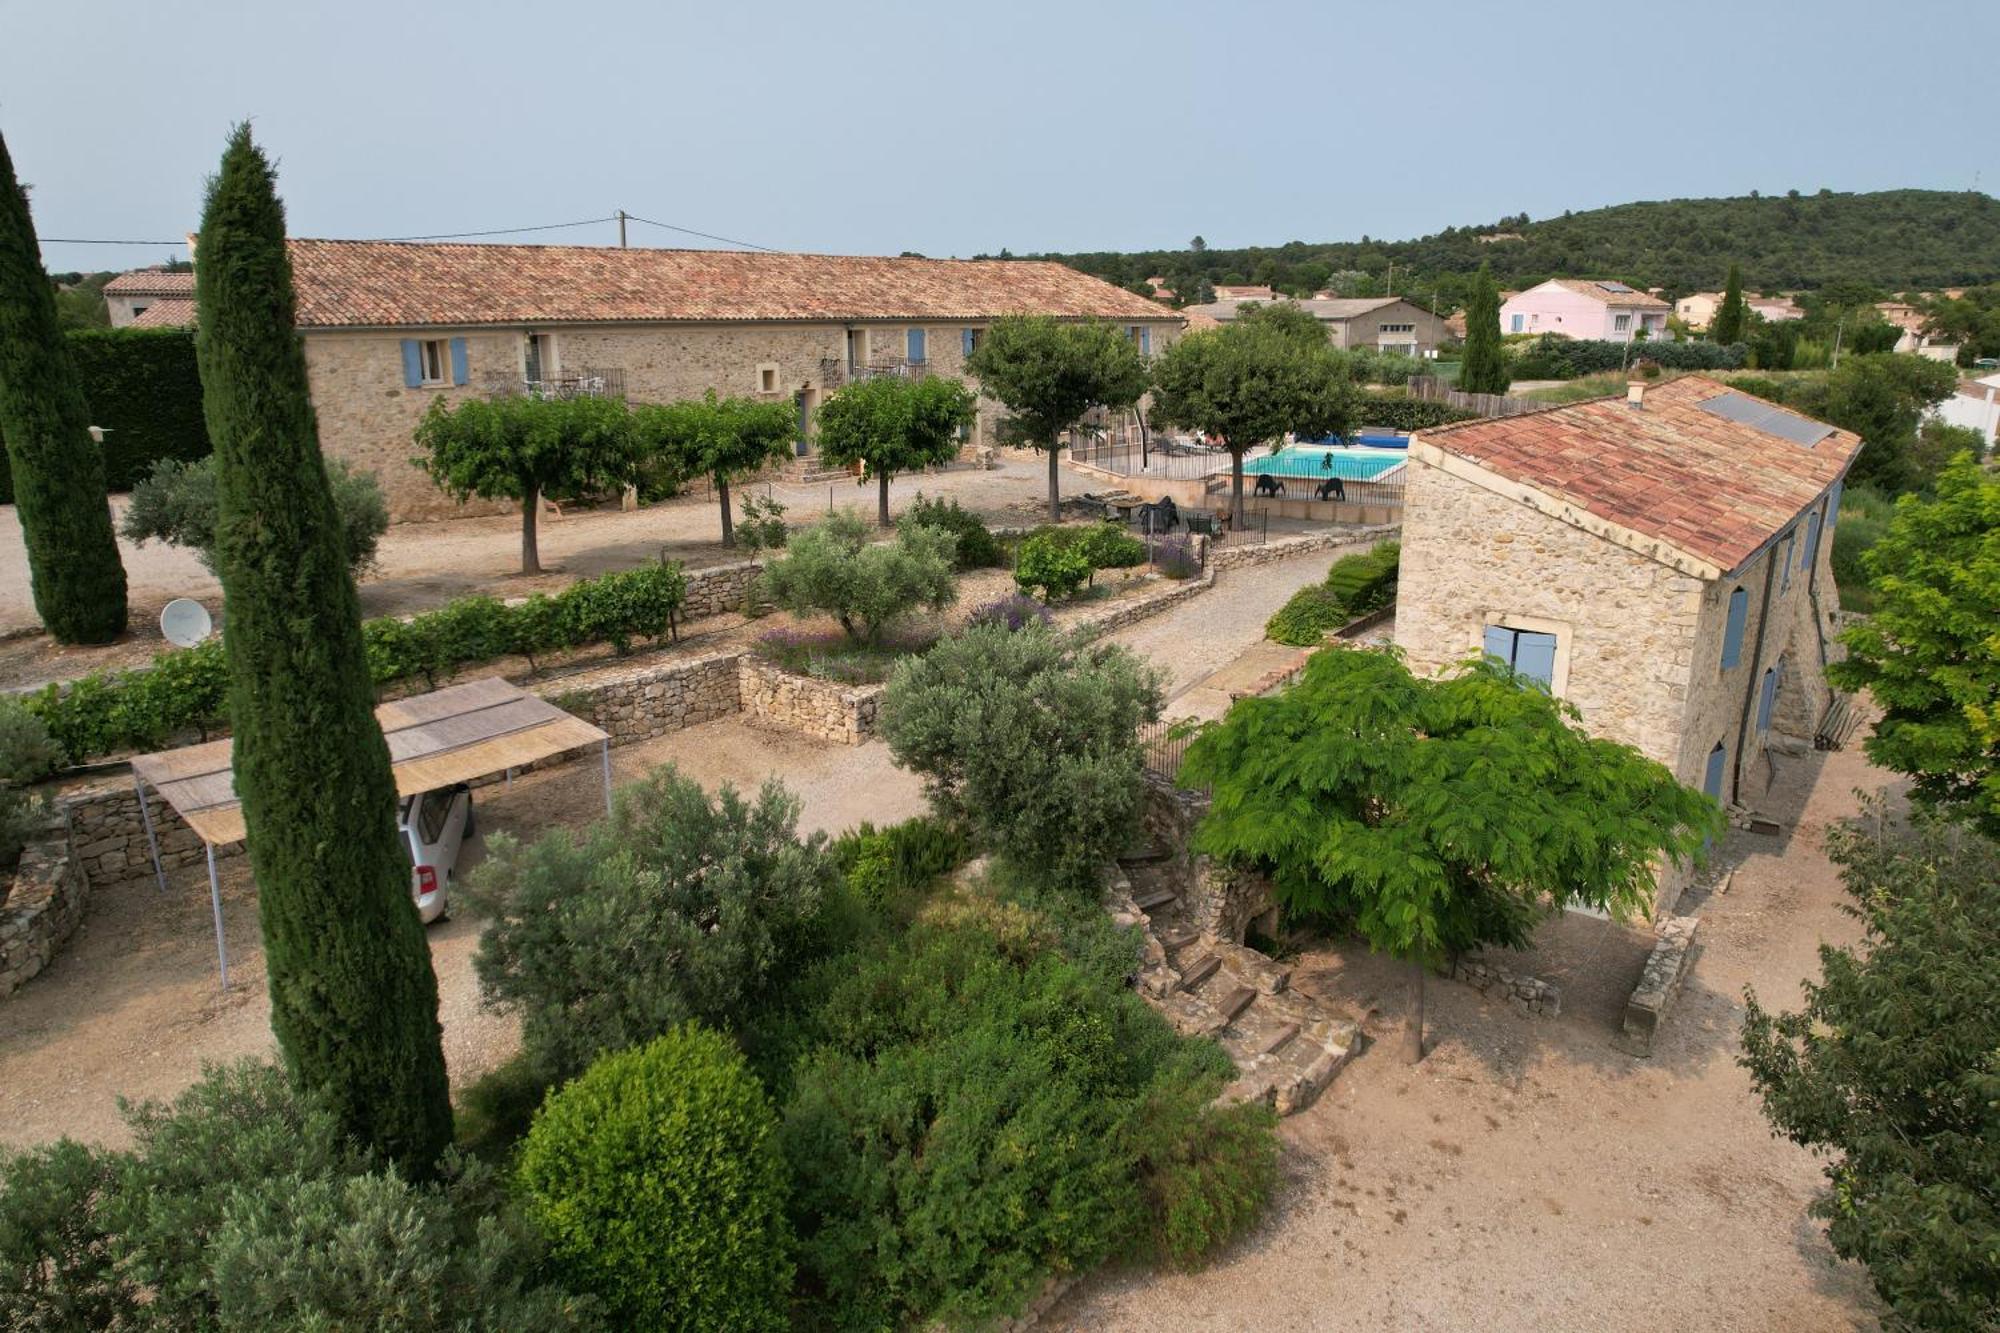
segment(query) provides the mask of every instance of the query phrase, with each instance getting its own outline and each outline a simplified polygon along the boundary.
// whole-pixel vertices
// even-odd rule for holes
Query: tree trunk
[[[1049,520],[1052,524],[1060,524],[1061,518],[1059,488],[1059,456],[1060,444],[1059,440],[1051,440],[1048,463],[1048,486]]]
[[[733,547],[735,543],[728,481],[727,476],[719,473],[714,478],[720,505],[722,542],[725,547]]]
[[[1246,520],[1244,503],[1243,480],[1243,453],[1232,449],[1232,525],[1239,532],[1244,531]]]
[[[882,471],[878,476],[878,507],[879,511],[878,519],[880,527],[887,528],[891,526],[889,499],[890,475]]]
[[[1425,1016],[1426,965],[1421,961],[1416,961],[1412,963],[1411,992],[1411,1009],[1406,1034],[1406,1054],[1410,1064],[1420,1063],[1425,1054],[1424,1032]]]
[[[521,553],[523,575],[538,575],[542,573],[538,550],[538,513],[541,495],[539,487],[530,482],[524,489],[522,517]]]

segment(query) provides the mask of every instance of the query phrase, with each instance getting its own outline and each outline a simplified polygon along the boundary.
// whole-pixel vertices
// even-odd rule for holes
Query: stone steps
[[[1150,916],[1156,914],[1161,908],[1179,903],[1179,896],[1173,889],[1162,888],[1149,891],[1137,897],[1135,901],[1139,910]]]
[[[1181,974],[1181,989],[1185,991],[1193,991],[1218,972],[1222,965],[1222,960],[1213,954],[1208,954],[1189,965]]]

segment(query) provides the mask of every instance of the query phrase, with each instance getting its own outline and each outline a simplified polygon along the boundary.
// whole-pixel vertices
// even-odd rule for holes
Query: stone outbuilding
[[[1831,534],[1844,478],[1862,444],[1859,438],[1700,376],[1633,382],[1627,395],[1420,432],[1410,446],[1395,638],[1415,670],[1435,671],[1489,652],[1577,707],[1586,728],[1635,747],[1718,800],[1755,807],[1773,777],[1774,755],[1807,751],[1832,697],[1825,673],[1839,604],[1831,570]],[[1664,885],[1659,907],[1668,907],[1678,886]]]

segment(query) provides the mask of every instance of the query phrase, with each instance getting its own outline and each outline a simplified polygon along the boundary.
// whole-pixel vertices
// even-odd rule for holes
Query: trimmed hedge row
[[[1369,395],[1361,400],[1355,414],[1361,428],[1377,428],[1405,432],[1429,429],[1477,417],[1476,413],[1441,402],[1389,395],[1379,396]]]
[[[1710,342],[1661,340],[1632,344],[1606,340],[1574,340],[1547,335],[1519,348],[1510,368],[1515,379],[1570,379],[1608,371],[1617,371],[1631,362],[1648,359],[1669,370],[1717,370],[1742,368],[1747,356],[1747,347],[1741,343],[1725,345]]]
[[[1389,606],[1395,598],[1399,566],[1400,544],[1392,541],[1381,544],[1368,553],[1346,556],[1334,564],[1323,582],[1302,588],[1267,622],[1266,635],[1274,641],[1291,646],[1317,646],[1329,632],[1364,614]]]
[[[66,333],[69,350],[90,411],[90,423],[106,428],[103,451],[108,489],[127,491],[161,459],[195,460],[207,456],[212,448],[206,428],[192,329],[78,329]],[[5,456],[0,454],[0,503],[13,503],[13,484]]]
[[[363,633],[371,674],[378,687],[421,676],[432,689],[464,666],[512,654],[530,659],[604,641],[625,654],[635,638],[655,639],[674,630],[687,588],[680,564],[648,566],[581,581],[553,596],[538,594],[512,607],[485,596],[462,598],[408,621],[387,616],[364,623]],[[119,752],[158,749],[191,729],[204,737],[226,724],[228,676],[220,638],[195,647],[158,654],[149,669],[95,673],[24,697],[25,707],[41,719],[72,764]]]

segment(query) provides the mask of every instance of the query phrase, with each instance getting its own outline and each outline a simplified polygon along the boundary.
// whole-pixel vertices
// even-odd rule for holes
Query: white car
[[[476,834],[471,793],[464,783],[403,799],[399,807],[399,830],[403,848],[412,865],[412,892],[422,921],[427,924],[442,918],[447,911],[447,891],[463,845]]]

